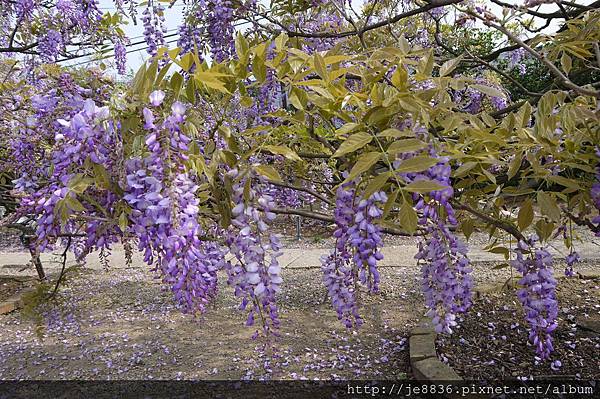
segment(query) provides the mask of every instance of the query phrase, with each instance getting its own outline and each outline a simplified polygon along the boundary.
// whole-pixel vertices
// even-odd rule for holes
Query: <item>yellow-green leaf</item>
[[[416,212],[412,206],[405,200],[400,209],[399,214],[399,219],[401,227],[407,232],[413,235],[416,231],[418,223],[418,217]]]
[[[336,131],[336,135],[342,135],[347,134],[355,130],[356,130],[356,128],[360,126],[359,124],[352,122],[350,122],[345,124],[338,129]]]
[[[378,134],[379,137],[401,138],[404,137],[414,137],[414,133],[409,130],[400,131],[400,130],[394,128],[390,128],[385,130]]]
[[[436,165],[439,161],[435,158],[424,156],[417,156],[403,161],[395,171],[402,173],[416,172],[420,172],[425,170],[432,166]]]
[[[462,60],[462,55],[458,57],[447,61],[440,67],[440,69],[439,73],[440,77],[443,77],[447,75],[455,69]]]
[[[366,145],[372,141],[373,137],[369,134],[365,132],[360,132],[350,136],[343,142],[335,153],[334,153],[333,157],[340,157],[344,155],[355,151],[362,148]]]
[[[381,157],[381,153],[377,152],[366,152],[368,153],[361,154],[357,161],[350,172],[349,177],[345,180],[349,181],[352,180],[356,177],[362,173],[366,171],[378,161]]]
[[[522,153],[518,152],[520,153],[516,154],[512,161],[510,163],[508,173],[508,180],[512,179],[520,169],[522,162]]]
[[[294,151],[288,147],[284,146],[276,145],[267,145],[262,148],[274,154],[282,155],[286,158],[290,160],[296,161],[300,161],[302,160],[295,151]]]
[[[521,231],[523,231],[529,226],[530,226],[533,221],[534,215],[532,204],[530,200],[524,202],[519,211],[517,219],[518,226]]]
[[[493,88],[489,86],[475,84],[470,87],[474,89],[475,89],[486,95],[494,97],[504,97],[503,93],[497,89]]]
[[[417,151],[422,149],[426,147],[426,144],[420,140],[416,139],[407,139],[405,140],[401,140],[395,141],[388,147],[387,152],[390,154],[405,153]]]
[[[329,77],[323,57],[317,52],[315,52],[313,58],[314,62],[315,70],[320,77],[325,81],[328,81]]]
[[[119,217],[119,226],[122,232],[125,232],[128,226],[128,220],[127,215],[123,212],[122,212]]]
[[[269,179],[270,180],[278,182],[282,182],[282,179],[277,170],[273,167],[269,165],[256,165],[255,167],[254,165],[254,170],[259,174]]]
[[[542,213],[547,216],[553,221],[560,221],[561,213],[560,209],[557,205],[555,199],[544,192],[539,191],[537,197],[538,204]]]
[[[377,191],[379,191],[385,184],[390,176],[390,172],[386,172],[378,175],[370,181],[369,185],[368,185],[363,193],[364,198],[368,198]]]
[[[441,190],[447,188],[446,186],[442,185],[431,180],[419,180],[410,183],[404,187],[405,190],[411,192],[426,193]]]

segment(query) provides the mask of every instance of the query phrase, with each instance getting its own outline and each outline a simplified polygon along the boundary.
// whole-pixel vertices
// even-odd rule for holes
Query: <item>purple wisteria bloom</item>
[[[161,105],[165,97],[165,92],[161,90],[156,90],[151,93],[150,92],[149,99],[151,104],[155,107],[157,107]]]
[[[539,238],[534,234],[525,241],[520,241],[515,249],[516,259],[510,263],[522,276],[518,283],[523,287],[517,291],[517,296],[524,308],[527,320],[530,326],[529,339],[534,346],[538,356],[542,359],[547,359],[554,350],[552,332],[557,328],[558,304],[556,297],[556,281],[553,276],[552,264],[553,260],[551,255],[545,247],[539,247]]]

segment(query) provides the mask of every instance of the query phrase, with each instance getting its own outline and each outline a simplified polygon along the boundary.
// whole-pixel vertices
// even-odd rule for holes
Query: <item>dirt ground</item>
[[[20,292],[24,289],[34,286],[35,282],[34,278],[11,277],[9,276],[0,276],[0,301],[10,297]]]
[[[381,294],[363,298],[362,314],[366,323],[356,332],[345,330],[326,298],[319,270],[285,270],[281,304],[281,336],[266,348],[264,341],[251,339],[254,328],[244,326],[246,316],[237,309],[238,304],[229,288],[224,285],[218,299],[202,318],[196,320],[173,307],[169,293],[163,291],[145,267],[100,272],[83,269],[60,292],[58,304],[44,306],[41,319],[27,318],[19,311],[0,317],[0,379],[297,379],[404,378],[408,372],[407,333],[422,313],[418,291],[418,281],[391,268],[383,271]],[[406,281],[406,290],[391,282]]]
[[[558,279],[557,294],[559,305],[558,327],[554,334],[554,352],[549,360],[541,363],[535,356],[535,349],[527,342],[528,328],[524,320],[523,310],[512,288],[503,292],[485,295],[473,305],[453,336],[439,336],[438,341],[438,355],[455,369],[463,378],[490,381],[496,381],[506,379],[525,378],[530,379],[551,378],[600,380],[600,280],[587,280],[575,278],[562,278]]]
[[[361,313],[366,323],[357,331],[344,329],[327,299],[319,268],[283,268],[282,275],[284,281],[280,295],[281,337],[269,342],[250,339],[256,328],[245,326],[246,314],[237,310],[238,303],[222,274],[219,297],[198,320],[174,308],[170,292],[164,292],[145,264],[137,262],[130,268],[115,261],[108,270],[80,267],[65,283],[55,301],[44,305],[34,311],[20,311],[0,316],[0,379],[165,380],[192,379],[230,380],[401,379],[409,375],[407,335],[425,314],[420,287],[420,271],[417,265],[381,268],[381,293],[375,296],[362,295]],[[553,371],[547,363],[535,365],[533,349],[526,345],[527,339],[522,313],[514,293],[489,294],[476,301],[455,335],[439,339],[439,355],[467,379],[476,378],[492,380],[530,376],[534,369],[537,376],[558,375],[599,379],[600,340],[576,324],[582,320],[600,320],[599,280],[562,280],[559,288],[560,326],[556,333],[557,351],[552,360],[561,360],[563,366]],[[303,230],[303,239],[298,241],[293,238],[293,226],[286,225],[285,248],[331,248],[333,243],[328,226],[315,225]],[[474,264],[473,276],[478,286],[501,284],[511,275],[508,268],[496,269],[497,262],[479,261]],[[0,300],[24,287],[10,280],[0,280]],[[385,245],[414,244],[414,238],[386,236]],[[5,242],[8,252],[23,251],[17,239],[8,235]],[[598,270],[596,260],[581,263],[575,270]],[[1,266],[5,274],[24,267],[12,261]],[[485,238],[476,234],[469,244],[484,246]],[[561,275],[565,265],[557,260],[554,273]]]

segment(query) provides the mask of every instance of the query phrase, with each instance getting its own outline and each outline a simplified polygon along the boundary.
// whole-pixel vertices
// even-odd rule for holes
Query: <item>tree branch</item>
[[[513,236],[520,241],[524,241],[526,240],[522,233],[514,226],[505,222],[499,220],[487,215],[482,212],[471,207],[465,204],[461,203],[456,200],[451,200],[452,204],[458,209],[464,210],[470,213],[480,219],[484,221],[505,231]]]

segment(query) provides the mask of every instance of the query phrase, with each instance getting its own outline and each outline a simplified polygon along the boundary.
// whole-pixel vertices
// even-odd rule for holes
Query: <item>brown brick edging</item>
[[[414,378],[421,381],[432,382],[440,381],[459,382],[464,380],[449,365],[442,362],[437,358],[436,343],[437,334],[431,325],[431,323],[428,319],[423,321],[416,327],[411,330],[409,338],[409,356],[412,373]],[[499,292],[506,286],[503,284],[478,286],[474,290],[474,299],[477,300],[483,295],[489,293]],[[577,273],[577,278],[589,280],[600,278],[600,274],[588,272]]]
[[[425,321],[411,331],[409,339],[409,357],[413,376],[418,380],[425,381],[443,381],[447,382],[456,381],[462,381],[462,378],[448,365],[442,362],[438,359],[435,345],[437,336],[429,321]]]
[[[30,293],[36,289],[34,288],[25,288],[18,293],[10,297],[6,300],[0,303],[0,315],[6,314],[21,308],[23,307],[23,302],[22,295]]]

